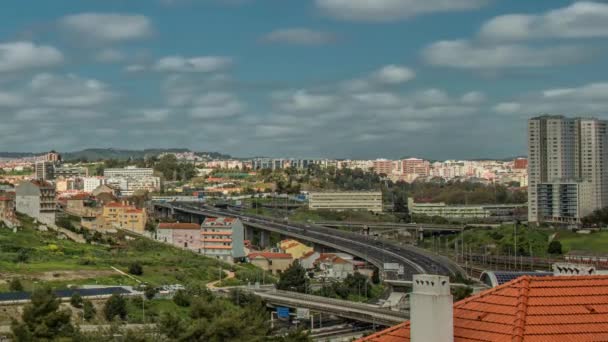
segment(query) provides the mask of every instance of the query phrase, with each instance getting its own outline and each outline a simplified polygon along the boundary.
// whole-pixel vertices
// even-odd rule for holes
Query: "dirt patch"
[[[63,270],[59,271],[55,271],[32,273],[26,275],[10,273],[0,273],[0,283],[8,283],[12,278],[29,279],[36,279],[42,281],[65,280],[77,280],[108,276],[117,275],[116,271],[110,270]]]

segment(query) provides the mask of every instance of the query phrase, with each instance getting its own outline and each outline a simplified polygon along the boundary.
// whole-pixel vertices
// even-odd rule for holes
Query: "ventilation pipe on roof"
[[[594,266],[583,265],[579,265],[567,263],[556,263],[552,265],[554,276],[581,276],[597,274]]]
[[[419,274],[413,276],[413,291],[410,296],[410,306],[411,342],[454,342],[453,314],[453,298],[450,291],[449,277],[445,276],[433,275]]]

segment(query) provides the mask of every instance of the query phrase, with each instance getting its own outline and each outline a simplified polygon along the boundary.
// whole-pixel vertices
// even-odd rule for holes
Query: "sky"
[[[526,154],[526,120],[544,113],[608,118],[608,1],[537,0],[337,0],[1,0],[0,19],[0,151],[73,151],[91,147],[133,149],[183,147],[198,151],[216,151],[240,157],[255,156],[318,158],[397,158],[412,156],[434,159],[501,158]]]

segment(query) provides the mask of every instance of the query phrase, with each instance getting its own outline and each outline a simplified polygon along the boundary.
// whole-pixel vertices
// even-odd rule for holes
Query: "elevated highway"
[[[278,306],[285,306],[295,308],[306,308],[312,311],[330,314],[343,318],[380,325],[390,326],[401,323],[409,318],[409,312],[405,311],[395,311],[373,305],[323,297],[284,291],[275,290],[273,291],[252,291],[268,304]]]
[[[405,273],[399,278],[406,279],[411,279],[413,274],[426,273],[454,276],[466,276],[464,271],[455,263],[448,258],[436,255],[417,247],[397,245],[387,241],[357,234],[316,225],[287,222],[259,216],[247,215],[227,209],[223,210],[207,207],[200,207],[192,204],[180,203],[154,203],[156,210],[166,211],[172,215],[191,215],[191,217],[212,217],[223,216],[240,218],[245,226],[266,231],[274,232],[286,236],[328,247],[354,255],[373,264],[383,272],[384,263],[396,263],[402,265]],[[395,276],[384,273],[386,278]]]
[[[314,221],[314,224],[329,227],[338,227],[357,228],[362,229],[367,228],[371,228],[378,231],[387,230],[393,231],[396,230],[411,230],[426,231],[449,232],[461,232],[464,228],[464,226],[458,225],[450,225],[428,224],[404,223],[371,222],[341,221]]]

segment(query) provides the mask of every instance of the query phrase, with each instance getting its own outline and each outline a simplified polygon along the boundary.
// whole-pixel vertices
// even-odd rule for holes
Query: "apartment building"
[[[125,168],[110,168],[104,170],[104,176],[108,178],[111,177],[131,177],[136,178],[149,176],[153,176],[153,168],[140,168],[129,166]]]
[[[55,178],[63,177],[63,178],[86,177],[88,176],[88,168],[84,167],[70,166],[59,166],[54,168],[54,174]]]
[[[16,195],[16,211],[29,216],[45,224],[54,225],[56,209],[55,188],[53,184],[40,180],[39,180],[21,182],[15,189]]]
[[[589,206],[579,211],[579,213],[589,212],[608,205],[608,146],[607,125],[606,121],[591,118],[567,118],[563,116],[552,116],[546,115],[530,119],[528,123],[528,191],[529,200],[528,211],[528,222],[540,223],[546,217],[548,208],[539,208],[539,189],[542,188],[547,191],[558,183],[569,184],[562,189],[573,189],[572,182],[590,182],[591,191],[585,191],[588,186],[584,184],[577,186],[577,196],[589,196],[591,199],[575,199],[569,195],[562,199],[575,201],[564,206],[573,207],[582,204]],[[564,217],[562,221],[571,221],[572,217]],[[559,217],[551,216],[553,221],[560,221]],[[553,214],[563,212],[559,210],[551,210]],[[580,216],[575,219],[580,221]]]
[[[377,174],[381,174],[390,175],[393,171],[394,167],[394,163],[392,160],[382,159],[378,159],[373,161],[373,171]]]
[[[581,218],[591,214],[593,206],[593,183],[584,181],[580,182],[563,182],[537,184],[538,217],[543,222],[571,224],[575,224],[579,223]]]
[[[88,193],[92,193],[95,189],[101,185],[107,184],[106,183],[105,177],[100,176],[96,176],[94,177],[85,177],[83,180],[83,191]]]
[[[228,262],[232,262],[238,258],[242,258],[246,256],[244,248],[244,228],[242,223],[238,218],[221,217],[215,218],[209,217],[204,220],[201,226],[200,241],[200,253],[207,256],[212,257]]]
[[[194,223],[178,223],[159,223],[154,236],[155,240],[170,244],[182,248],[186,248],[200,253],[201,243],[201,226]]]
[[[17,220],[15,214],[15,201],[14,197],[8,194],[4,193],[0,193],[0,222],[4,222],[7,226],[11,227],[15,224]]]
[[[45,181],[50,180],[54,180],[55,178],[55,167],[54,162],[48,161],[37,161],[34,165],[35,175],[36,179]]]
[[[125,229],[140,233],[144,233],[147,220],[147,216],[144,210],[135,208],[135,206],[117,202],[113,202],[105,205],[102,212],[103,223],[106,227],[110,226],[117,229]]]
[[[309,195],[309,209],[314,210],[334,210],[338,211],[345,210],[360,210],[376,212],[380,212],[383,210],[382,199],[382,192],[364,191],[359,192],[355,191],[349,191],[347,192],[311,192]]]

